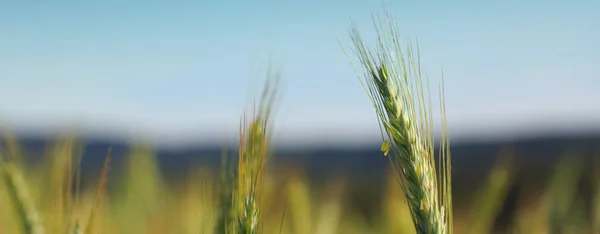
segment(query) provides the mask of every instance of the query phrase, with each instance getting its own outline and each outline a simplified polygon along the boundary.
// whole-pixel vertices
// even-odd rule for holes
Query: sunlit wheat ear
[[[382,150],[391,152],[390,162],[396,171],[411,212],[413,222],[418,233],[452,233],[452,216],[450,168],[450,156],[446,123],[445,118],[445,102],[443,98],[443,88],[441,88],[442,137],[440,149],[440,167],[438,172],[435,167],[433,125],[431,100],[429,100],[429,88],[425,86],[425,75],[421,72],[418,48],[414,49],[409,41],[406,46],[401,44],[393,17],[388,13],[385,20],[378,19],[375,23],[377,35],[377,45],[373,48],[367,48],[356,28],[352,28],[351,35],[354,51],[362,65],[363,71],[361,82],[367,91],[379,120],[385,144]]]

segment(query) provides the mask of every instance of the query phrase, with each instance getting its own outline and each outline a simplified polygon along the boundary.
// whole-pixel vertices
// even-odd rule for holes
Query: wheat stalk
[[[361,82],[367,91],[378,117],[384,140],[383,149],[387,155],[388,148],[392,150],[394,156],[389,158],[398,175],[411,212],[413,222],[418,233],[452,233],[451,185],[450,176],[450,160],[443,94],[443,88],[441,88],[442,130],[442,140],[440,150],[440,166],[439,177],[435,167],[434,154],[433,126],[431,102],[429,98],[429,89],[425,90],[423,73],[421,72],[418,48],[414,50],[409,42],[407,48],[401,45],[394,19],[388,11],[386,22],[374,23],[377,31],[377,46],[375,50],[366,47],[355,26],[351,31],[351,38],[354,45],[354,51],[363,66],[364,73]]]

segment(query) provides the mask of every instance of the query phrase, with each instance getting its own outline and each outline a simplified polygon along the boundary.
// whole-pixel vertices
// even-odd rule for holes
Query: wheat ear
[[[394,153],[390,160],[399,177],[400,183],[409,205],[413,222],[418,233],[452,233],[451,183],[450,178],[450,159],[443,94],[443,88],[441,88],[442,136],[440,151],[440,172],[436,172],[434,156],[433,124],[431,103],[429,99],[429,88],[425,89],[424,75],[421,71],[418,49],[414,50],[409,42],[406,50],[400,43],[397,30],[393,17],[388,12],[386,21],[375,24],[377,32],[377,49],[370,49],[366,47],[355,26],[351,31],[351,38],[354,45],[354,50],[360,61],[364,71],[361,82],[367,91],[378,117],[384,140],[383,149],[386,155],[389,149]]]
[[[248,119],[245,113],[242,118],[240,128],[238,155],[234,163],[234,167],[231,172],[223,175],[224,182],[232,184],[232,188],[223,188],[221,196],[225,199],[221,202],[222,209],[216,229],[217,233],[234,233],[255,234],[260,233],[262,222],[261,207],[262,193],[265,175],[266,166],[269,159],[270,151],[271,114],[277,91],[280,74],[268,74],[268,79],[263,90],[258,110]],[[228,162],[227,157],[223,157],[224,168]]]

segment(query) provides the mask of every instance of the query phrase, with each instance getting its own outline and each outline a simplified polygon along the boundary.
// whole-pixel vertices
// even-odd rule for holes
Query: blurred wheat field
[[[44,233],[74,233],[75,227],[87,227],[89,222],[94,221],[93,231],[80,233],[215,233],[218,209],[218,172],[211,168],[198,168],[185,179],[170,183],[166,183],[151,149],[142,147],[135,147],[129,152],[126,165],[121,171],[110,170],[105,195],[94,212],[95,217],[90,219],[101,177],[97,175],[76,195],[77,165],[81,155],[77,152],[77,143],[72,140],[62,140],[50,147],[42,162],[35,164],[26,163],[16,142],[2,150],[4,161],[2,168],[3,176],[20,174],[23,183],[10,185],[9,180],[3,179],[1,184],[0,209],[4,212],[0,219],[0,232],[10,234],[29,233],[20,220],[20,201],[11,195],[11,189],[18,187],[28,194],[26,202],[35,207],[38,225],[44,227]],[[518,208],[508,226],[499,226],[495,223],[505,201],[507,192],[512,180],[510,153],[500,153],[496,163],[485,182],[475,188],[469,207],[455,207],[455,232],[460,233],[597,233],[599,187],[594,185],[590,194],[582,194],[577,188],[584,176],[592,177],[596,184],[600,184],[597,175],[582,175],[582,162],[568,153],[556,165],[552,177],[538,189],[523,189]],[[378,197],[371,198],[380,203],[379,214],[372,217],[365,215],[347,194],[352,184],[342,179],[343,175],[326,178],[325,186],[316,187],[310,183],[301,168],[272,168],[268,171],[265,184],[264,201],[263,233],[415,233],[407,206],[395,177],[390,174],[387,184]],[[10,167],[15,161],[21,161],[24,167]],[[74,187],[70,191],[65,185]],[[72,181],[67,183],[66,176]]]

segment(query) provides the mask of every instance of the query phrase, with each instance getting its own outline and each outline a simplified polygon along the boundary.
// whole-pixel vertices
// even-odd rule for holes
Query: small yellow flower
[[[389,141],[385,140],[384,140],[383,144],[382,142],[381,150],[384,154],[384,156],[387,156],[389,153],[389,151],[391,144]]]

